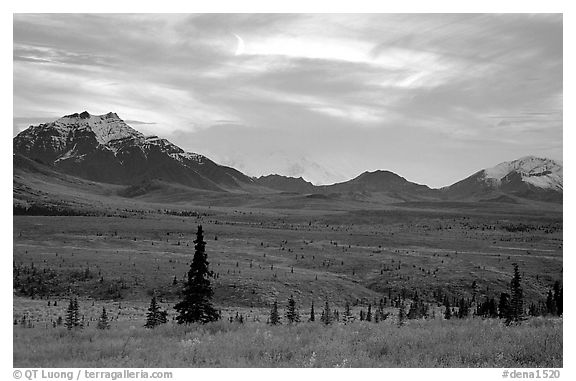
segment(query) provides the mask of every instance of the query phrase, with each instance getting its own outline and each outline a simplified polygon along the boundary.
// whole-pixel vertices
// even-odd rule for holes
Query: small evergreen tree
[[[310,315],[309,320],[310,322],[314,322],[315,321],[315,317],[314,304],[312,300],[310,311]]]
[[[159,306],[156,301],[156,297],[153,296],[149,307],[146,316],[147,318],[144,327],[149,328],[154,328],[159,325],[167,322],[167,311],[161,311]]]
[[[494,298],[489,299],[488,298],[483,302],[478,304],[476,308],[476,315],[479,316],[485,317],[492,318],[498,317],[498,313],[496,304]]]
[[[557,313],[556,304],[553,295],[552,290],[549,290],[547,296],[546,303],[546,313],[550,315],[556,315]]]
[[[445,307],[444,318],[447,320],[451,319],[452,315],[449,301],[446,297],[444,305]]]
[[[288,304],[286,314],[286,318],[289,324],[290,323],[296,323],[300,321],[300,316],[298,311],[296,307],[296,303],[292,295],[291,295],[288,300]]]
[[[97,329],[101,329],[102,330],[111,328],[110,327],[109,320],[105,307],[103,307],[101,316],[100,317],[97,325]]]
[[[398,325],[400,328],[403,324],[404,325],[406,318],[405,305],[403,302],[399,305],[398,314]]]
[[[73,328],[83,328],[80,324],[79,312],[79,308],[77,299],[73,299],[71,298],[68,305],[66,313],[65,321],[65,325],[68,330],[70,330]]]
[[[279,313],[278,312],[277,303],[275,300],[271,308],[269,320],[270,324],[275,325],[281,324],[280,317]]]
[[[75,315],[74,308],[74,304],[73,299],[70,299],[69,304],[66,311],[65,320],[65,326],[67,330],[71,330],[75,326],[74,321],[74,313]]]
[[[328,300],[326,300],[324,308],[323,312],[322,310],[321,321],[326,325],[328,325],[332,324],[333,320],[332,314],[330,308]]]
[[[159,311],[159,313],[157,317],[158,324],[163,324],[167,323],[168,319],[168,315],[167,311],[163,310],[165,311]]]
[[[418,306],[416,301],[415,301],[411,303],[408,309],[407,318],[410,319],[417,319],[418,317]]]
[[[346,302],[344,310],[343,319],[344,323],[352,322],[353,318],[350,308],[350,304],[347,302]]]
[[[198,227],[196,240],[192,241],[195,243],[195,252],[183,291],[183,300],[178,303],[174,307],[179,314],[176,319],[179,324],[188,324],[196,322],[205,323],[218,320],[220,316],[219,312],[212,306],[211,301],[213,294],[210,282],[210,278],[214,277],[214,273],[209,270],[209,264],[205,250],[206,243],[203,239],[203,232],[202,227],[200,224]]]
[[[461,298],[459,303],[458,318],[462,319],[463,318],[467,317],[469,314],[469,305],[467,301],[463,298]]]
[[[79,307],[78,300],[75,298],[73,302],[74,306],[74,326],[79,328],[83,328],[84,324],[83,323],[83,315],[82,318],[82,323],[80,320]]]
[[[560,283],[559,281],[555,281],[553,289],[554,289],[554,300],[556,307],[556,314],[560,317],[563,313],[563,288],[561,288]]]
[[[366,321],[370,322],[372,321],[372,317],[371,304],[369,304],[366,316]]]
[[[513,264],[514,269],[514,273],[511,282],[511,294],[510,311],[509,320],[517,322],[522,319],[524,314],[523,303],[523,291],[521,285],[521,278],[517,263]]]
[[[378,315],[379,320],[383,320],[386,318],[384,317],[385,313],[384,314],[385,301],[384,299],[380,299],[380,300],[376,314]]]
[[[501,293],[499,302],[498,307],[498,314],[499,318],[504,319],[508,319],[510,316],[510,295],[507,293]]]

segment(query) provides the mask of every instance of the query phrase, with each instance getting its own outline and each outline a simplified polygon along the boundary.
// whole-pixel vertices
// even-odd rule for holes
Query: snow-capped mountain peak
[[[206,190],[222,190],[226,188],[238,188],[246,184],[250,184],[254,181],[237,170],[219,165],[204,156],[187,152],[165,139],[155,136],[145,136],[126,124],[117,114],[112,112],[101,115],[92,115],[86,111],[67,115],[52,122],[31,126],[17,135],[13,140],[14,152],[31,159],[50,165],[67,173],[97,181],[119,184],[133,184],[154,179],[182,184]]]
[[[562,164],[551,159],[535,157],[536,156],[528,156],[515,160],[501,163],[491,168],[483,170],[484,177],[487,181],[492,183],[497,187],[512,174],[516,174],[520,176],[522,181],[533,186],[540,188],[562,191],[563,187],[563,168]]]
[[[115,113],[111,112],[101,115],[92,115],[85,111],[84,112],[67,115],[53,122],[57,125],[65,127],[71,127],[79,129],[88,128],[94,132],[97,141],[101,144],[106,144],[114,140],[129,138],[144,139],[143,135],[129,126]]]

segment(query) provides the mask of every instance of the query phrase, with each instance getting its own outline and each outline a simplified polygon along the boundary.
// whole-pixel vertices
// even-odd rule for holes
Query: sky
[[[562,14],[96,14],[15,14],[13,28],[13,136],[26,127],[84,110],[97,115],[113,111],[142,133],[164,137],[186,150],[205,155],[220,164],[230,165],[252,176],[274,173],[304,178],[318,185],[348,180],[368,170],[390,170],[412,181],[434,187],[447,186],[481,169],[528,155],[563,160],[563,85]]]

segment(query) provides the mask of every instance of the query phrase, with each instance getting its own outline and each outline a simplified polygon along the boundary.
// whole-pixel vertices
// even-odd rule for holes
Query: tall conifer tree
[[[195,245],[195,252],[183,291],[183,300],[178,303],[174,307],[179,314],[176,319],[179,324],[188,324],[196,322],[205,323],[218,320],[220,316],[219,312],[212,306],[211,299],[213,295],[213,291],[211,287],[210,278],[214,278],[214,273],[209,270],[209,264],[205,250],[206,243],[203,239],[203,231],[200,224],[198,227],[196,240],[193,241]]]
[[[300,321],[300,315],[296,307],[296,303],[292,295],[291,295],[288,300],[288,304],[286,314],[286,316],[288,323],[296,323]]]
[[[511,292],[510,313],[509,320],[516,321],[521,320],[524,314],[523,299],[523,291],[521,285],[521,278],[517,263],[513,263],[514,271],[513,277],[511,281]]]
[[[280,316],[278,312],[277,301],[274,301],[274,302],[271,309],[270,314],[269,320],[270,324],[275,325],[281,324],[281,321]]]

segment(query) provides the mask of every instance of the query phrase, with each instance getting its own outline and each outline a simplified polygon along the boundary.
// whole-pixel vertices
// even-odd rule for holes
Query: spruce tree
[[[110,328],[108,315],[107,314],[105,307],[103,307],[101,316],[100,317],[97,325],[97,329],[102,329],[100,330],[108,329]]]
[[[380,299],[379,305],[376,313],[378,316],[379,320],[384,320],[384,309],[385,303],[384,299]]]
[[[556,315],[557,312],[556,305],[553,295],[552,290],[549,290],[547,296],[546,303],[546,313],[550,315]]]
[[[65,320],[65,327],[66,327],[68,331],[75,327],[74,318],[75,314],[74,309],[74,304],[73,299],[70,299],[69,304],[66,311]]]
[[[311,305],[309,321],[312,322],[316,321],[315,320],[315,316],[314,305],[313,300],[311,304]]]
[[[510,295],[507,293],[501,293],[499,302],[498,307],[498,314],[499,318],[509,319],[511,313],[510,312],[511,307],[510,306]]]
[[[560,286],[560,282],[556,281],[553,286],[554,292],[554,300],[556,307],[556,314],[560,317],[563,313],[563,290]]]
[[[153,296],[149,307],[146,315],[147,319],[144,327],[149,328],[153,328],[158,325],[163,324],[167,322],[167,311],[161,311],[156,301],[156,297]]]
[[[405,305],[403,302],[399,305],[398,316],[398,325],[399,327],[403,325],[404,324],[406,319]]]
[[[510,320],[516,322],[522,319],[523,314],[524,316],[523,303],[523,291],[520,283],[521,281],[520,273],[518,267],[517,263],[513,263],[514,271],[513,277],[511,281],[511,297],[510,308],[511,306],[510,315]]]
[[[214,277],[214,273],[209,270],[209,264],[205,250],[206,243],[203,239],[203,233],[202,226],[198,225],[197,238],[193,241],[195,245],[195,252],[183,291],[183,300],[178,303],[174,307],[179,314],[176,319],[179,324],[188,324],[196,322],[205,323],[218,320],[220,316],[219,312],[212,306],[211,301],[213,294],[209,278]]]
[[[71,298],[68,305],[66,313],[65,321],[65,325],[68,330],[70,330],[73,328],[82,328],[80,324],[78,303],[77,299],[73,299]]]
[[[278,312],[277,303],[275,300],[271,308],[269,320],[270,324],[275,325],[281,324],[280,317],[279,313]]]
[[[291,295],[288,300],[288,304],[286,314],[286,316],[288,323],[296,323],[300,321],[300,316],[298,311],[296,307],[296,303],[292,295]]]
[[[411,303],[408,309],[407,318],[410,319],[414,319],[418,318],[417,302],[415,301]]]
[[[163,324],[167,323],[168,319],[167,318],[168,312],[164,310],[165,311],[159,311],[159,313],[157,317],[158,324]]]
[[[372,320],[371,304],[369,304],[366,316],[366,321],[371,322]]]
[[[461,298],[459,303],[458,318],[462,319],[463,318],[467,317],[469,314],[469,305],[467,301],[463,298]]]
[[[451,311],[450,304],[447,298],[446,298],[444,303],[445,307],[444,318],[447,320],[451,319],[452,315]]]
[[[325,325],[329,325],[332,324],[333,320],[332,314],[330,308],[328,300],[326,300],[325,304],[323,312],[322,310],[322,315],[321,320]]]
[[[345,324],[346,323],[351,322],[353,319],[350,308],[350,304],[347,302],[346,302],[344,310],[343,320]]]
[[[78,300],[75,298],[73,302],[73,306],[74,314],[73,313],[74,319],[74,326],[76,327],[83,328],[83,324],[80,323],[80,319],[79,310]]]

